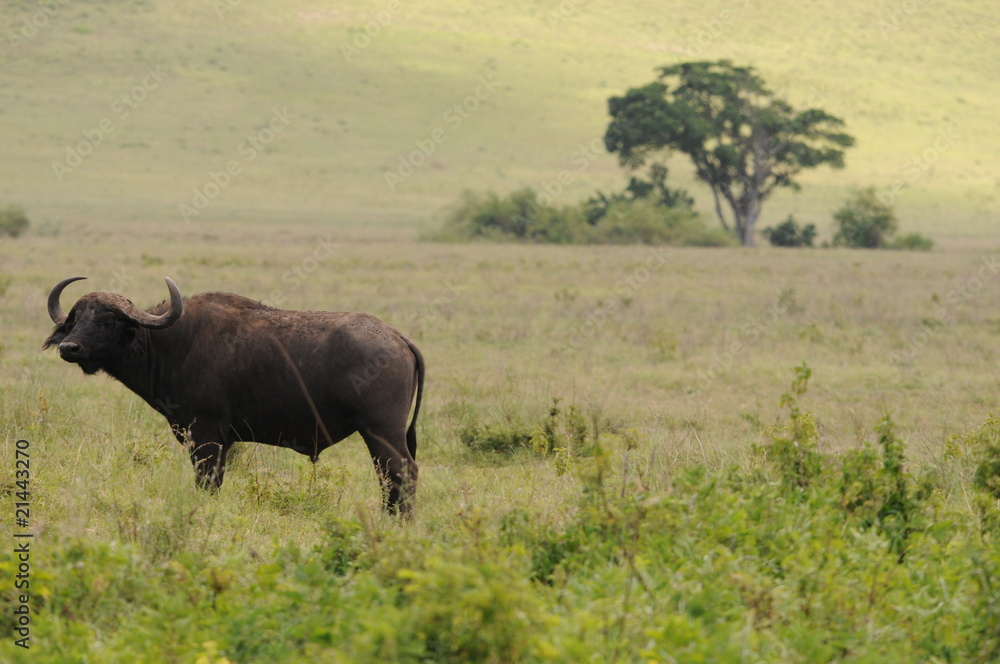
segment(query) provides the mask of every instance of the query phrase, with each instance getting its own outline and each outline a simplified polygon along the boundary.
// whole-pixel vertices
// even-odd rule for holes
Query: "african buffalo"
[[[416,425],[422,397],[425,370],[423,358],[416,346],[398,331],[370,314],[279,310],[234,294],[211,292],[183,299],[172,279],[165,279],[171,298],[146,312],[116,293],[96,292],[82,296],[66,315],[59,302],[66,285],[85,277],[72,277],[59,282],[48,296],[48,312],[56,327],[42,347],[57,346],[63,360],[78,364],[86,375],[102,370],[128,387],[166,418],[178,440],[188,446],[199,486],[215,491],[223,482],[227,452],[235,441],[251,441],[290,448],[316,460],[320,452],[356,431],[364,438],[382,482],[384,507],[390,512],[410,513],[417,486]],[[406,424],[415,394],[412,420]]]

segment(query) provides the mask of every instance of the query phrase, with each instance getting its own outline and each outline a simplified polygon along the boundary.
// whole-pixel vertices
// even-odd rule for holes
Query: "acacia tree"
[[[744,246],[753,246],[755,225],[764,200],[778,187],[800,188],[794,179],[801,170],[827,164],[835,168],[843,168],[844,148],[854,145],[854,138],[840,130],[844,121],[819,109],[796,110],[768,89],[752,67],[736,67],[728,59],[715,62],[693,62],[660,68],[658,80],[645,86],[628,90],[624,96],[608,99],[611,120],[604,138],[606,149],[617,153],[622,166],[635,171],[656,153],[675,151],[690,156],[698,178],[711,186],[718,218],[725,229],[735,234]],[[732,215],[731,224],[723,213],[722,200],[727,203]]]

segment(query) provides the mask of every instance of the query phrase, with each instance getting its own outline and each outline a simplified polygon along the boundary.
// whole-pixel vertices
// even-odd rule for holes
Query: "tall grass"
[[[954,438],[948,458],[963,454],[965,467],[990,480],[964,487],[978,497],[974,510],[947,497],[940,469],[916,470],[888,418],[876,427],[878,449],[870,445],[841,456],[818,452],[819,433],[807,404],[805,364],[782,403],[789,407],[788,419],[777,423],[770,442],[748,451],[743,463],[664,465],[653,442],[640,433],[602,439],[594,455],[504,462],[522,481],[493,482],[504,491],[520,489],[538,473],[575,478],[556,499],[566,512],[555,513],[536,502],[478,501],[458,484],[447,499],[433,496],[417,522],[401,524],[381,516],[375,506],[321,519],[315,537],[276,539],[265,549],[215,533],[215,517],[233,508],[252,518],[273,505],[232,505],[188,492],[167,494],[163,510],[149,510],[148,498],[109,511],[119,528],[117,537],[48,532],[34,561],[32,649],[29,653],[4,640],[0,650],[15,661],[252,661],[551,662],[695,659],[733,661],[750,656],[761,661],[868,659],[992,661],[1000,651],[996,582],[1000,567],[994,542],[1000,522],[994,499],[984,491],[996,477],[996,428],[992,421]],[[282,511],[289,521],[319,515],[309,508]],[[3,552],[0,567],[13,579],[14,555]],[[811,456],[808,465],[791,462],[796,449]],[[3,603],[14,605],[12,594],[3,590]],[[0,628],[12,634],[10,616]],[[291,534],[287,520],[276,527]]]
[[[830,538],[844,548],[844,566],[827,570],[856,589],[879,587],[869,615],[902,653],[943,653],[913,640],[922,632],[974,660],[972,626],[993,600],[963,580],[996,571],[974,536],[994,518],[977,495],[972,449],[959,442],[998,409],[994,358],[999,281],[989,279],[989,254],[952,250],[931,254],[627,247],[570,247],[361,241],[305,225],[281,228],[219,226],[212,231],[137,226],[117,234],[124,247],[113,263],[52,236],[26,236],[0,249],[9,285],[0,300],[5,335],[0,360],[1,467],[13,470],[13,441],[24,437],[32,444],[34,650],[23,654],[4,634],[2,657],[119,661],[213,658],[265,661],[348,658],[578,660],[588,653],[619,660],[655,647],[723,655],[724,641],[750,624],[748,646],[773,661],[790,653],[831,652],[818,634],[845,620],[844,639],[858,652],[883,652],[856,631],[860,618],[834,583],[804,590],[814,621],[801,623],[801,642],[781,625],[803,606],[770,571],[736,562],[761,550],[727,547],[728,537],[773,538],[810,552]],[[113,289],[144,305],[163,300],[163,275],[176,279],[185,293],[224,289],[294,308],[371,311],[414,337],[428,360],[428,387],[419,430],[421,480],[417,518],[406,526],[381,515],[375,478],[364,444],[355,437],[325,452],[316,466],[290,451],[246,444],[236,456],[219,495],[198,493],[186,454],[158,415],[120,385],[103,376],[89,377],[38,347],[50,328],[43,300],[54,282],[71,273],[91,277],[67,289],[65,306],[88,289]],[[891,542],[876,526],[844,539],[836,461],[879,441],[873,429],[888,411],[905,450],[905,472],[935,480],[919,511],[934,515],[900,568],[891,567]],[[825,461],[820,502],[796,502],[777,492],[779,470],[755,449],[772,442],[789,412],[778,404],[791,368],[806,359],[812,374],[800,407],[815,422],[815,450]],[[910,602],[900,571],[945,579],[951,603],[936,609],[937,629],[888,607]],[[494,431],[528,431],[528,444],[501,455],[463,445],[462,432],[473,425]],[[551,451],[539,455],[530,444],[544,431],[555,397],[559,399]],[[788,560],[803,580],[815,571],[813,554]],[[316,260],[318,241],[341,240],[338,249]],[[580,421],[592,450],[574,454]],[[100,242],[103,229],[79,234],[84,246]],[[682,607],[723,607],[695,616]],[[939,546],[970,554],[941,557]],[[10,584],[0,589],[11,607]]]

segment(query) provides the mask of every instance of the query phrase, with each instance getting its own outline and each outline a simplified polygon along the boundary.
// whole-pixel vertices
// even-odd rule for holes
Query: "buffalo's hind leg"
[[[387,438],[371,430],[361,430],[360,432],[367,445],[381,484],[384,509],[391,514],[399,514],[408,517],[412,514],[416,491],[418,468],[407,447],[405,433],[401,431],[399,436],[393,437],[401,442],[397,445],[392,445]]]

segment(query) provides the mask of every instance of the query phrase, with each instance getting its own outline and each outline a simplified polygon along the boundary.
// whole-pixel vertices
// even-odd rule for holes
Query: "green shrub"
[[[444,225],[436,239],[459,241],[482,239],[492,241],[524,241],[544,243],[568,243],[574,241],[574,228],[585,224],[580,211],[574,208],[557,208],[541,203],[535,190],[524,188],[502,197],[494,192],[478,193],[466,190],[448,215]]]
[[[973,465],[972,476],[973,485],[987,494],[994,500],[1000,500],[1000,417],[991,414],[982,425],[964,434],[951,436],[946,445],[945,455],[949,457],[967,457]]]
[[[669,188],[666,183],[668,169],[660,163],[653,163],[649,168],[650,177],[648,181],[633,175],[624,191],[607,195],[599,191],[584,204],[587,222],[595,226],[607,213],[613,204],[637,201],[646,201],[665,209],[685,210],[693,212],[694,200],[686,190]]]
[[[561,461],[571,457],[594,457],[600,450],[596,431],[592,431],[587,420],[573,404],[564,411],[559,407],[560,399],[555,397],[545,419],[533,426],[512,423],[509,416],[505,422],[477,423],[467,424],[460,429],[459,436],[463,445],[473,451],[508,454],[522,449],[543,456],[554,452]]]
[[[531,659],[542,618],[539,602],[527,580],[501,561],[471,562],[454,552],[429,555],[421,569],[402,570],[403,594],[412,623],[410,628],[423,644],[420,661],[448,663],[483,662],[521,662]]]
[[[891,551],[899,556],[902,562],[909,537],[920,528],[919,520],[920,502],[914,492],[911,481],[904,469],[904,455],[905,445],[895,434],[891,419],[887,415],[877,424],[878,443],[882,450],[883,467],[880,472],[880,480],[882,484],[881,501],[877,515],[879,531],[889,538]]]
[[[619,201],[610,204],[606,212],[590,230],[587,241],[598,244],[634,244],[686,246],[728,246],[734,243],[733,239],[721,229],[708,229],[696,214],[685,208],[668,208],[647,200]]]
[[[812,247],[816,234],[816,228],[814,224],[810,224],[800,227],[791,214],[787,219],[776,227],[763,229],[762,234],[773,246],[786,247]]]
[[[1000,444],[995,442],[985,447],[980,453],[981,457],[974,476],[974,485],[990,494],[996,499],[1000,500]]]
[[[772,429],[772,442],[763,446],[764,456],[775,464],[785,485],[798,489],[807,489],[822,470],[822,458],[817,449],[819,435],[814,417],[808,412],[803,413],[798,406],[798,400],[807,390],[811,372],[804,361],[795,371],[796,376],[793,380],[790,391],[783,394],[780,400],[781,407],[787,407],[789,411],[789,421]]]
[[[979,491],[976,502],[983,531],[1000,531],[1000,417],[991,414],[982,425],[968,432],[950,436],[945,444],[944,459],[955,459],[966,468],[964,474]]]
[[[581,205],[557,207],[544,203],[533,189],[523,188],[503,197],[493,192],[481,193],[466,191],[449,213],[443,226],[431,239],[450,241],[482,240],[566,244],[636,244],[690,246],[725,246],[733,244],[733,240],[720,229],[708,229],[696,214],[685,206],[667,207],[651,199],[618,197],[604,199],[605,205],[597,215],[593,213],[593,201]]]
[[[344,575],[354,566],[356,561],[363,553],[362,526],[355,521],[343,519],[335,519],[327,522],[323,529],[325,536],[322,545],[316,547],[314,552],[323,563],[325,569],[337,575]]]
[[[0,208],[0,236],[18,237],[27,229],[30,223],[24,208],[18,205],[10,204],[4,208]]]
[[[878,453],[871,445],[866,443],[859,449],[846,451],[841,457],[838,490],[840,497],[840,507],[849,514],[858,517],[865,527],[869,527],[875,523],[875,518],[880,508],[880,483],[878,471],[879,461]]]
[[[889,239],[896,231],[898,223],[893,209],[878,199],[875,187],[870,187],[859,191],[848,201],[834,213],[834,219],[837,225],[837,230],[832,244],[858,248],[881,248],[889,245]]]
[[[536,426],[532,433],[530,445],[533,451],[544,454],[550,452],[575,457],[591,457],[598,453],[599,447],[596,431],[592,431],[586,420],[576,407],[572,405],[564,412],[559,407],[560,399],[554,398],[548,414],[541,426]]]
[[[840,473],[839,490],[841,507],[864,528],[876,527],[879,533],[887,538],[890,551],[898,556],[901,562],[906,553],[909,540],[914,533],[924,530],[927,525],[923,516],[924,504],[928,502],[929,493],[926,486],[918,485],[905,470],[905,444],[897,437],[890,416],[884,416],[875,427],[881,454],[867,442],[860,450],[853,450],[843,455],[840,461]]]
[[[532,432],[524,430],[520,430],[513,427],[493,424],[485,426],[473,425],[462,428],[459,433],[462,443],[471,450],[481,452],[504,453],[508,454],[523,449],[529,448],[532,438]]]
[[[933,247],[934,243],[931,239],[917,233],[911,233],[895,239],[891,244],[891,248],[896,249],[916,251],[930,251]]]

